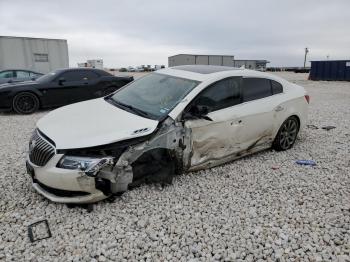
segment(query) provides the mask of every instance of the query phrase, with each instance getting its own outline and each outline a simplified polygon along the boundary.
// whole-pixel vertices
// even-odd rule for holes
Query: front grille
[[[29,146],[29,158],[32,163],[38,166],[45,166],[50,159],[55,155],[55,149],[52,145],[39,135],[38,131],[36,130],[33,135],[30,141]]]
[[[38,183],[41,188],[50,193],[60,197],[72,197],[85,196],[91,194],[87,192],[77,191],[71,191],[54,188],[47,186],[46,185],[42,183],[37,180],[35,180],[35,183]]]

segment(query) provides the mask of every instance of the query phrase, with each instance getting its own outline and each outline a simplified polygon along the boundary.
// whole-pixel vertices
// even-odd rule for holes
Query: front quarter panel
[[[38,88],[41,86],[38,84],[28,84],[28,85],[21,83],[17,83],[19,84],[10,84],[5,86],[7,87],[0,88],[0,109],[6,109],[6,108],[10,110],[12,109],[12,101],[14,97],[18,94],[22,92],[30,92],[36,95],[39,99],[41,101],[43,94]]]

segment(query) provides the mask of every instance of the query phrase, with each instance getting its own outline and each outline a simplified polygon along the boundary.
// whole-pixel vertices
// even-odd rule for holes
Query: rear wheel
[[[23,92],[16,95],[13,100],[13,107],[14,111],[20,114],[29,114],[33,113],[38,110],[39,106],[39,100],[37,96],[29,92]]]
[[[282,151],[290,149],[294,144],[296,140],[298,132],[299,132],[299,123],[298,119],[294,116],[293,116],[291,117],[290,117],[286,120],[284,122],[280,128],[273,143],[273,148],[278,151]]]

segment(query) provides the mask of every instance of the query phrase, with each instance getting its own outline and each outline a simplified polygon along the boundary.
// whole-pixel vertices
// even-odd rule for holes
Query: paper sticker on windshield
[[[159,112],[164,113],[166,113],[170,110],[167,108],[163,108],[159,110],[161,111]]]

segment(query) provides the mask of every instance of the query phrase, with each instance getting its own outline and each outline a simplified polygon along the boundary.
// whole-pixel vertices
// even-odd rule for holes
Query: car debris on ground
[[[297,160],[296,163],[300,165],[304,165],[315,166],[316,164],[316,162],[312,160]]]
[[[318,129],[318,127],[314,125],[310,125],[312,124],[308,125],[307,124],[307,128],[312,129]]]
[[[335,126],[325,126],[323,127],[321,128],[328,131],[336,128]]]
[[[28,234],[29,238],[32,243],[38,241],[52,237],[51,231],[49,227],[48,221],[45,219],[46,220],[41,220],[31,224],[28,227]]]

